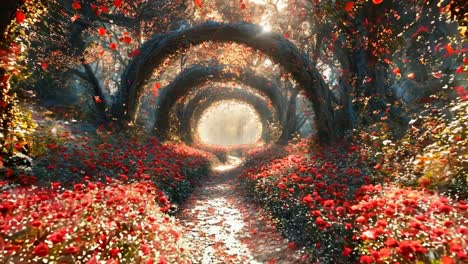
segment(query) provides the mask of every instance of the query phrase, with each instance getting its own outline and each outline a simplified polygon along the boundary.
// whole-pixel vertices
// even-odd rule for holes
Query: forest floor
[[[288,241],[282,237],[271,222],[265,217],[260,208],[254,205],[246,196],[241,189],[238,175],[242,169],[242,160],[236,157],[230,156],[227,164],[214,165],[213,173],[205,183],[197,188],[179,210],[178,217],[186,233],[188,242],[188,248],[193,251],[194,263],[208,264],[227,263],[300,263],[300,253],[288,246]]]

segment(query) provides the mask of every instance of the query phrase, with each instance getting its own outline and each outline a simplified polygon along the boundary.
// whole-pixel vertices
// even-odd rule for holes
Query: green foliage
[[[24,31],[35,23],[44,11],[44,7],[41,1],[27,1],[20,6],[16,12],[16,19],[12,20],[6,32],[5,37],[0,46],[0,146],[0,162],[0,171],[7,160],[18,152],[28,154],[31,142],[31,136],[36,126],[31,119],[31,115],[23,109],[19,108],[16,94],[11,91],[11,82],[13,75],[15,79],[26,78],[22,74],[23,66],[26,59],[24,50],[28,44],[28,36]],[[7,165],[13,166],[16,164],[8,164]]]
[[[367,161],[369,165],[378,167],[378,173],[382,178],[405,186],[424,187],[442,192],[448,192],[462,199],[466,199],[467,176],[466,171],[466,165],[468,147],[467,128],[468,102],[456,100],[444,110],[431,107],[411,120],[407,133],[400,138],[394,136],[397,131],[390,129],[386,122],[381,122],[368,126],[365,130],[355,131],[353,135],[353,141],[360,142],[361,148],[360,155],[370,158]]]

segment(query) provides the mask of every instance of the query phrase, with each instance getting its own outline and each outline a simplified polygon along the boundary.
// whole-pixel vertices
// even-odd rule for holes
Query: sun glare
[[[231,100],[225,100],[217,103],[209,108],[202,114],[197,127],[198,138],[202,143],[210,145],[238,145],[255,144],[260,140],[262,131],[261,121],[257,113],[253,107],[248,104],[239,101]]]

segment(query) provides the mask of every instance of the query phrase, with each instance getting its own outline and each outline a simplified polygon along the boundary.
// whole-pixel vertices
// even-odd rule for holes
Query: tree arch
[[[343,123],[337,122],[338,116],[332,104],[332,95],[315,66],[305,54],[298,50],[294,44],[279,34],[270,32],[264,32],[260,26],[245,22],[233,23],[222,23],[209,21],[193,27],[157,36],[149,40],[142,46],[141,54],[132,60],[122,75],[120,89],[114,101],[113,113],[114,117],[126,119],[133,121],[135,118],[143,87],[155,68],[160,67],[166,58],[174,55],[178,52],[186,50],[191,46],[200,44],[207,41],[220,42],[233,42],[245,45],[260,51],[285,68],[301,86],[305,90],[313,104],[316,115],[316,122],[318,129],[318,135],[324,140],[337,138],[343,134]]]
[[[185,131],[181,131],[184,136],[188,137],[188,141],[192,143],[193,139],[192,129],[193,125],[192,122],[195,123],[199,120],[204,111],[208,109],[212,105],[217,102],[225,100],[235,100],[243,102],[252,106],[258,114],[262,123],[262,138],[266,143],[270,142],[269,128],[269,124],[275,121],[274,115],[268,105],[268,104],[263,98],[248,91],[240,89],[236,89],[232,91],[228,88],[216,88],[216,90],[225,91],[223,92],[212,93],[212,95],[201,102],[187,115],[181,121],[181,128],[184,127],[188,129]]]
[[[171,108],[175,105],[175,103],[195,87],[205,84],[211,81],[221,82],[234,81],[240,82],[264,94],[270,100],[278,115],[278,120],[283,121],[285,112],[284,110],[287,106],[287,100],[282,95],[278,86],[266,78],[256,75],[252,71],[235,68],[231,68],[224,66],[206,67],[197,65],[187,68],[176,77],[174,81],[162,89],[158,104],[155,124],[155,128],[158,128],[158,134],[165,139],[165,132],[169,127],[169,117]]]

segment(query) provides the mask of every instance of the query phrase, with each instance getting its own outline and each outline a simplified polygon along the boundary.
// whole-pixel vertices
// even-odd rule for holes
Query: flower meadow
[[[466,143],[458,134],[463,123],[457,121],[447,124],[434,122],[432,126],[439,127],[438,134],[424,132],[425,127],[400,140],[411,142],[425,142],[419,146],[406,144],[385,137],[385,128],[378,134],[374,128],[349,136],[355,139],[329,145],[320,144],[312,138],[297,140],[285,146],[276,145],[251,148],[193,148],[181,143],[160,143],[156,138],[113,134],[103,130],[94,135],[87,137],[61,129],[51,134],[37,134],[37,143],[32,150],[35,160],[31,170],[17,170],[7,169],[0,185],[1,191],[0,213],[1,217],[0,263],[194,263],[190,248],[186,247],[185,231],[173,215],[195,187],[200,186],[210,173],[210,164],[222,162],[222,158],[240,153],[246,158],[239,178],[244,191],[263,208],[271,223],[290,241],[288,247],[301,250],[303,263],[463,263],[468,261],[467,241],[468,237],[468,205],[462,193],[446,184],[460,179],[463,159],[455,153],[463,153]],[[451,138],[460,143],[449,147],[451,162],[441,162],[435,159],[420,165],[424,152],[439,153],[445,151]],[[435,177],[442,171],[446,172],[444,182]],[[408,161],[408,166],[400,166],[403,161]],[[437,119],[432,113],[427,118]]]
[[[182,202],[190,193],[193,187],[209,173],[209,163],[213,155],[179,144],[162,144],[152,137],[143,142],[122,137],[92,138],[76,137],[67,131],[60,135],[41,139],[42,145],[36,147],[37,163],[30,172],[7,170],[1,183],[0,222],[0,263],[189,263],[188,250],[180,239],[180,228],[174,218],[169,215],[176,204]]]
[[[143,182],[124,184],[116,183],[106,184],[99,182],[89,182],[85,184],[76,184],[72,190],[63,190],[58,184],[52,189],[40,189],[36,187],[16,188],[2,193],[1,214],[1,228],[2,238],[0,246],[2,251],[0,263],[101,263],[102,259],[107,263],[187,263],[183,246],[179,241],[179,231],[173,219],[164,214],[161,210],[168,200],[152,182]]]
[[[364,146],[351,145],[342,143],[331,146],[322,146],[312,141],[304,140],[292,143],[285,148],[274,147],[262,152],[253,151],[247,163],[247,168],[241,176],[247,191],[256,201],[264,207],[280,231],[294,243],[306,250],[305,258],[312,263],[465,263],[468,259],[466,245],[468,238],[467,227],[468,217],[466,200],[459,200],[428,190],[424,184],[416,188],[401,186],[382,178],[378,165],[369,166],[369,158],[358,155]]]

